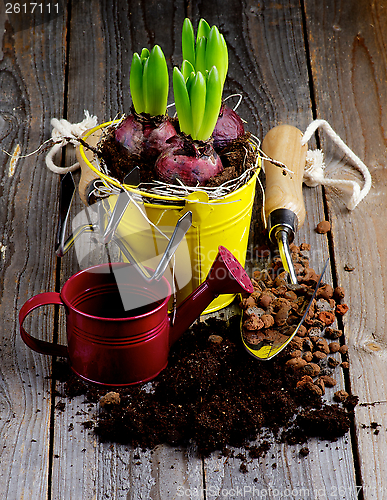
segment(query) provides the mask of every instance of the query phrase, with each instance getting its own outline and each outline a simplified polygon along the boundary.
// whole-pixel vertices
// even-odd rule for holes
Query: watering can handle
[[[26,345],[38,353],[63,357],[68,357],[68,351],[66,346],[60,345],[34,338],[30,334],[26,332],[23,326],[23,323],[26,316],[36,308],[41,306],[54,304],[59,305],[64,305],[58,292],[45,292],[37,295],[28,300],[23,306],[20,311],[19,316],[20,334]]]

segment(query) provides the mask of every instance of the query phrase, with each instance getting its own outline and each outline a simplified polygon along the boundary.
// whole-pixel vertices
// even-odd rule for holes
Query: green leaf
[[[207,39],[204,37],[202,37],[197,40],[196,49],[195,70],[196,72],[200,72],[204,75],[206,68],[206,53]]]
[[[220,34],[221,39],[222,43],[223,51],[223,66],[224,68],[223,85],[226,78],[228,70],[228,51],[227,44],[222,34]]]
[[[211,28],[210,27],[208,23],[203,18],[199,20],[197,34],[197,41],[202,37],[208,38],[210,31]]]
[[[141,54],[140,58],[142,63],[144,64],[145,62],[149,57],[150,53],[148,49],[147,48],[143,48]]]
[[[211,137],[218,118],[221,105],[223,86],[228,71],[228,54],[226,42],[216,26],[211,27],[204,19],[200,19],[195,41],[194,32],[191,21],[187,17],[183,24],[182,40],[183,60],[181,71],[176,68],[174,69],[173,82],[176,109],[182,131],[192,136],[193,139],[206,140]]]
[[[175,104],[176,110],[178,117],[181,131],[187,134],[192,136],[193,132],[192,120],[191,105],[189,94],[186,85],[186,81],[183,75],[176,66],[173,71],[173,85]]]
[[[186,81],[186,86],[189,96],[190,94],[192,85],[195,79],[196,74],[195,72],[191,72],[191,73]]]
[[[144,112],[147,112],[147,97],[148,99],[147,90],[148,86],[147,84],[148,78],[148,74],[149,58],[143,60],[143,74],[142,87],[142,91],[144,106]]]
[[[169,85],[168,69],[164,55],[161,49],[158,45],[155,45],[151,51],[149,57],[145,63],[144,68],[145,90],[145,112],[150,114],[152,116],[162,115],[166,113]]]
[[[198,72],[196,75],[191,87],[190,93],[191,107],[193,127],[193,139],[196,139],[199,131],[202,125],[205,110],[206,102],[206,81],[202,73]]]
[[[216,26],[213,26],[209,34],[207,43],[206,52],[206,67],[209,71],[213,66],[216,66],[218,70],[220,79],[223,85],[227,73],[228,65],[227,46],[225,46],[225,42],[223,36],[219,32]]]
[[[215,127],[220,111],[222,100],[222,90],[223,86],[216,66],[213,66],[208,75],[206,90],[206,99],[205,110],[201,127],[197,135],[197,139],[202,140],[208,140],[211,136]]]
[[[134,53],[133,55],[130,72],[130,90],[132,98],[132,102],[135,110],[138,113],[142,113],[145,109],[143,97],[143,66],[140,57],[138,53]]]
[[[203,18],[199,20],[196,38],[196,44],[195,46],[194,31],[191,22],[187,17],[183,24],[182,46],[183,50],[183,59],[187,60],[193,65],[195,73],[200,71],[205,76],[206,70],[210,71],[213,65],[217,67],[222,84],[224,84],[227,75],[228,67],[228,49],[224,38],[215,25],[211,27]],[[184,76],[187,78],[188,70],[182,67]]]
[[[182,50],[183,60],[188,60],[194,67],[195,63],[195,45],[194,32],[192,24],[190,19],[186,18],[183,23],[182,36]]]
[[[192,64],[187,60],[183,60],[182,66],[181,67],[181,71],[185,79],[186,80],[187,80],[191,73],[195,73],[195,70]]]

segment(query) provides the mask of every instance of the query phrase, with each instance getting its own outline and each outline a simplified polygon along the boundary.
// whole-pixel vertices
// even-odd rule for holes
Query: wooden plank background
[[[373,183],[370,195],[352,212],[346,211],[337,193],[327,189],[327,201],[333,229],[332,234],[336,268],[338,279],[346,289],[351,312],[345,319],[346,340],[350,347],[350,381],[353,392],[358,395],[361,403],[356,410],[356,435],[358,446],[360,473],[365,498],[383,499],[387,493],[385,480],[387,476],[386,447],[387,416],[386,411],[386,338],[385,308],[386,304],[385,287],[387,277],[384,262],[384,251],[387,226],[382,214],[386,213],[385,191],[386,187],[385,167],[387,158],[386,141],[387,98],[386,87],[386,37],[387,15],[385,3],[365,2],[342,2],[334,8],[318,7],[312,2],[306,2],[306,12],[315,95],[318,117],[327,119],[348,145],[368,166],[372,175]],[[329,175],[337,178],[360,179],[352,167],[343,168],[342,158],[327,137],[321,134],[321,140],[327,159]],[[375,434],[369,427],[372,422],[376,423],[381,432]],[[351,273],[344,270],[346,266],[355,268]]]
[[[20,158],[13,169],[8,156],[0,150],[0,284],[1,349],[0,378],[0,498],[7,499],[109,498],[122,499],[224,498],[240,498],[239,490],[251,499],[267,492],[267,498],[276,498],[276,492],[294,491],[294,498],[385,499],[387,491],[386,456],[387,403],[385,311],[386,272],[384,267],[386,160],[387,7],[384,2],[327,0],[319,3],[307,0],[182,2],[69,0],[62,15],[31,30],[15,32],[0,7],[1,44],[0,55],[0,138],[2,150],[12,153],[19,143],[23,155],[34,150],[51,135],[50,119],[66,117],[73,122],[82,121],[85,108],[103,122],[130,108],[129,71],[132,52],[160,43],[171,66],[181,64],[181,25],[187,14],[196,25],[201,16],[219,27],[228,42],[230,62],[225,94],[240,92],[244,96],[239,110],[249,130],[261,138],[274,125],[287,122],[304,130],[315,117],[327,119],[339,135],[368,166],[374,179],[370,195],[352,212],[346,210],[341,193],[327,188],[304,188],[307,218],[296,239],[312,244],[312,265],[317,271],[330,253],[333,273],[326,276],[346,288],[350,312],[344,321],[346,340],[350,347],[350,377],[339,381],[340,388],[347,382],[360,400],[352,434],[327,447],[325,442],[311,441],[308,459],[300,459],[297,446],[274,445],[265,459],[248,463],[248,474],[239,473],[240,459],[220,458],[216,453],[204,461],[196,457],[194,449],[177,449],[164,446],[145,452],[113,444],[101,444],[81,425],[87,406],[81,397],[66,403],[65,411],[56,410],[55,387],[50,386],[51,360],[27,349],[18,336],[17,312],[30,295],[59,288],[79,267],[74,251],[57,263],[54,253],[59,176],[46,170],[43,154]],[[325,152],[328,177],[363,180],[322,131],[316,139]],[[27,327],[41,338],[63,337],[63,322],[55,320],[50,307],[34,314]],[[327,216],[333,225],[329,238],[314,233],[315,225]],[[73,207],[74,216],[83,208],[78,200]],[[73,161],[73,152],[66,152],[66,165]],[[373,421],[379,425],[377,434],[369,427]],[[317,147],[313,139],[309,148]]]
[[[42,157],[31,156],[12,165],[8,156],[1,151],[0,223],[1,227],[1,331],[0,395],[1,457],[1,499],[30,497],[37,500],[47,497],[49,466],[51,411],[51,396],[50,381],[46,378],[50,370],[50,360],[34,353],[25,347],[19,336],[17,317],[19,309],[26,300],[34,294],[55,288],[56,260],[52,251],[54,239],[54,226],[53,215],[57,213],[58,179],[47,171]],[[63,114],[65,50],[64,38],[65,16],[61,16],[48,25],[37,26],[35,30],[14,31],[4,15],[4,3],[0,10],[1,40],[0,85],[1,127],[1,148],[12,154],[19,145],[22,154],[33,151],[48,137],[50,117]],[[53,330],[53,315],[48,314],[35,315],[30,327],[43,338],[51,339]]]

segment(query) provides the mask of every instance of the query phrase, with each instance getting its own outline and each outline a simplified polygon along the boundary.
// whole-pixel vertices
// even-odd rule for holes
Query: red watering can
[[[202,312],[214,298],[223,293],[253,292],[253,287],[247,274],[233,255],[224,247],[219,246],[217,256],[205,281],[180,304],[172,318],[168,313],[168,303],[171,293],[170,285],[166,278],[149,281],[132,266],[124,263],[102,264],[78,272],[67,281],[60,292],[49,292],[36,295],[24,304],[19,314],[20,334],[25,343],[32,349],[43,354],[68,357],[72,369],[78,376],[87,381],[108,386],[124,386],[149,381],[158,375],[167,365],[170,346],[175,342]],[[33,338],[23,327],[24,318],[35,308],[49,304],[59,304],[65,307],[66,315],[67,347]]]

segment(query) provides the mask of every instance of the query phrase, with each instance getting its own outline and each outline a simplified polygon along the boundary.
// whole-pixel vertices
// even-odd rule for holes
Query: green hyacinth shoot
[[[204,75],[206,71],[210,71],[213,66],[216,66],[219,74],[219,77],[223,87],[228,69],[228,54],[227,45],[223,36],[215,25],[211,27],[204,19],[200,19],[197,30],[196,41],[192,24],[190,20],[186,18],[183,23],[182,36],[182,50],[183,60],[190,62],[195,72],[199,71]]]
[[[222,100],[223,87],[228,67],[228,55],[226,43],[223,36],[219,32],[216,26],[210,27],[204,19],[200,20],[197,31],[196,42],[191,21],[187,17],[183,23],[182,40],[183,63],[180,70],[175,67],[173,74],[173,85],[175,104],[181,130],[195,140],[208,140],[212,134],[218,118]]]
[[[130,89],[134,108],[137,113],[147,113],[152,116],[165,115],[166,111],[169,87],[169,81],[167,64],[162,49],[156,44],[149,53],[148,48],[143,49],[140,56],[137,52],[133,54],[130,75]]]
[[[205,141],[210,138],[215,127],[219,114],[222,98],[222,86],[216,66],[213,66],[209,72],[208,71],[203,75],[200,71],[196,73],[192,71],[186,79],[184,75],[176,66],[173,72],[173,85],[176,111],[178,116],[181,131],[188,135],[191,135],[192,139]]]

